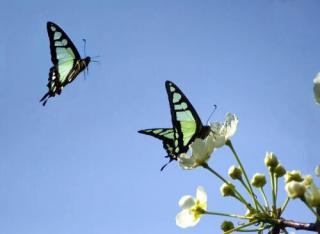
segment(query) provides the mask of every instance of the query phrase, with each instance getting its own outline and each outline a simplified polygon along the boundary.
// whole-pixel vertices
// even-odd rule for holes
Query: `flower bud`
[[[235,166],[231,166],[229,169],[228,173],[231,178],[235,180],[237,179],[240,180],[242,179],[242,172],[240,168]]]
[[[267,167],[274,168],[278,165],[278,160],[276,156],[273,152],[266,152],[266,156],[265,157],[264,162]]]
[[[315,170],[315,174],[318,176],[320,176],[320,165],[319,165],[317,166],[316,166]]]
[[[303,184],[307,187],[308,187],[313,183],[313,179],[311,175],[307,175],[304,177]]]
[[[234,227],[234,226],[233,222],[229,221],[224,221],[221,225],[221,227],[220,225],[222,231],[225,232],[226,232],[233,229]]]
[[[231,184],[224,183],[220,188],[220,191],[223,197],[229,196],[233,196],[235,195],[234,190],[234,186]]]
[[[255,187],[259,188],[263,187],[266,183],[266,179],[265,175],[260,173],[256,173],[256,175],[255,173],[251,181],[251,184]]]
[[[279,177],[277,178],[284,176],[286,173],[286,169],[279,163],[274,170],[276,177]]]
[[[288,172],[286,173],[285,178],[285,182],[287,183],[293,181],[302,182],[303,180],[302,175],[301,177],[301,172],[297,170],[292,170],[294,171]]]
[[[315,207],[320,207],[320,189],[316,187],[317,186],[313,183],[311,183],[309,187],[307,189],[304,195],[306,201],[310,206]]]
[[[287,193],[288,196],[293,199],[298,198],[303,198],[306,190],[306,188],[303,183],[295,181],[291,181],[285,185],[285,189]]]

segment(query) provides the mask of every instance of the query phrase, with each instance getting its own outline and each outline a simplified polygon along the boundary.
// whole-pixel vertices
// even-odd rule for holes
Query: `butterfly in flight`
[[[186,153],[189,149],[189,145],[197,138],[203,139],[207,137],[211,131],[209,126],[204,126],[201,121],[196,111],[185,95],[183,93],[174,83],[170,81],[166,81],[165,85],[168,96],[170,107],[173,128],[158,128],[146,129],[138,131],[140,133],[152,136],[158,139],[162,140],[164,149],[165,149],[168,155],[165,157],[169,157],[169,162],[162,167],[161,171],[171,162],[174,160],[178,160],[180,153]]]
[[[47,86],[49,90],[40,100],[44,106],[49,98],[56,95],[60,95],[62,90],[66,85],[70,83],[87,67],[91,60],[89,56],[82,59],[78,51],[71,40],[67,35],[59,26],[52,22],[47,22],[47,30],[49,38],[50,44],[51,60],[54,65],[50,68],[48,82]]]

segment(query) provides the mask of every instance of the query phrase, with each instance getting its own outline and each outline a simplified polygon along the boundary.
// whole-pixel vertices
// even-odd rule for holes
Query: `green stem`
[[[204,211],[203,215],[204,214],[214,215],[221,216],[234,218],[241,219],[250,219],[250,217],[248,217],[240,215],[229,214],[220,212],[214,212]]]
[[[250,190],[246,184],[244,182],[242,178],[239,180],[245,189],[246,189],[249,194],[250,194]]]
[[[226,179],[225,179],[218,173],[214,170],[205,162],[201,165],[201,166],[206,169],[208,170],[216,176],[222,181],[225,183],[230,184]]]
[[[256,199],[254,194],[249,180],[247,175],[241,162],[239,157],[236,152],[230,140],[228,140],[227,139],[226,144],[230,148],[238,163],[243,173],[248,186],[250,191],[249,193],[254,203],[257,210],[258,210],[257,200]]]
[[[234,197],[237,199],[242,203],[248,208],[250,207],[250,205],[243,197],[232,184],[222,177],[219,173],[214,170],[205,162],[201,165],[201,166],[206,169],[212,173],[225,183],[232,186],[233,187],[234,187],[234,191],[236,196]]]
[[[288,196],[285,201],[281,207],[281,211],[280,215],[283,213],[288,204],[290,200],[290,199]]]
[[[278,193],[278,178],[274,172],[273,175],[274,173],[275,183],[275,208],[276,206],[277,197]]]
[[[270,228],[272,226],[269,225],[265,227],[255,228],[257,229],[252,229],[238,230],[238,232],[251,232],[264,233],[262,231]]]
[[[228,234],[233,232],[236,231],[240,230],[244,228],[255,224],[259,222],[256,220],[252,221],[247,223],[234,228],[226,232],[224,232],[224,234]]]
[[[275,189],[274,173],[272,169],[270,169],[269,172],[271,182],[272,198],[272,207],[273,209],[272,208],[273,212],[276,208],[276,198],[275,191],[276,187]]]
[[[246,184],[244,183],[243,179],[238,180],[241,182],[241,183],[245,188],[250,195],[250,190]],[[261,211],[265,211],[264,207],[258,202],[257,203],[257,204],[259,207]]]
[[[269,208],[270,210],[270,207],[268,199],[266,195],[263,187],[260,187],[260,190],[265,203],[265,206]]]
[[[300,198],[306,205],[312,213],[316,216],[318,222],[319,220],[320,222],[320,217],[318,213],[302,198]]]

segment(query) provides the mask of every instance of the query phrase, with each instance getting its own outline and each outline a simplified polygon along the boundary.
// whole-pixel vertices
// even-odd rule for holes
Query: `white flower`
[[[316,166],[315,170],[315,174],[318,176],[320,176],[320,165],[319,165],[317,166]]]
[[[308,187],[307,185],[307,189],[304,195],[305,198],[307,203],[311,206],[314,207],[320,207],[320,189],[312,182]]]
[[[205,139],[203,140],[198,138],[192,143],[190,147],[192,150],[192,156],[191,156],[186,153],[180,154],[179,160],[179,164],[181,168],[188,170],[189,169],[193,169],[201,165],[209,159],[214,149],[213,145],[214,141],[212,135],[210,135]]]
[[[204,211],[206,210],[207,206],[207,195],[203,187],[199,186],[196,193],[196,198],[191,197],[193,196],[187,195],[183,196],[179,201],[179,206],[181,207],[182,211],[179,212],[176,216],[176,225],[182,228],[186,228],[194,226],[198,223]]]
[[[211,128],[212,134],[214,138],[214,148],[218,148],[223,146],[226,142],[228,140],[233,136],[236,131],[238,123],[238,119],[236,115],[235,114],[227,113],[225,122],[224,123],[218,122],[211,123]]]
[[[320,104],[320,73],[318,73],[314,79],[313,81],[314,85],[313,88],[314,94],[314,98],[317,104]]]

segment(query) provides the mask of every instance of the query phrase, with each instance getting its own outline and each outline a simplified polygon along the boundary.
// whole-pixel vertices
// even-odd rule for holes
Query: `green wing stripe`
[[[173,140],[174,138],[174,130],[169,128],[155,128],[151,129],[148,129],[137,131],[142,134],[150,135],[161,140],[168,140],[166,139]]]

